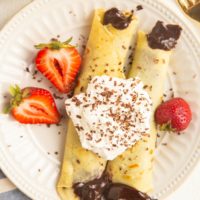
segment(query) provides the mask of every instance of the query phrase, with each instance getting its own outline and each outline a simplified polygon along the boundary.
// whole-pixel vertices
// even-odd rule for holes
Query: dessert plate
[[[193,113],[193,120],[189,128],[181,135],[165,133],[159,133],[155,162],[154,179],[155,190],[153,194],[157,198],[162,199],[171,193],[178,186],[189,173],[197,162],[200,148],[200,107],[199,103],[200,95],[200,89],[198,85],[200,81],[200,72],[199,68],[200,58],[200,54],[199,43],[191,28],[174,13],[158,1],[146,0],[90,0],[85,1],[79,0],[73,0],[73,4],[70,0],[39,0],[34,2],[21,11],[6,25],[0,34],[0,102],[0,109],[2,109],[8,98],[7,91],[10,84],[17,84],[21,86],[37,86],[49,89],[53,93],[58,105],[60,111],[65,115],[63,103],[66,96],[61,96],[53,89],[51,84],[42,77],[34,68],[34,61],[37,51],[33,45],[42,42],[47,42],[51,39],[56,37],[61,40],[65,40],[73,35],[73,43],[78,46],[80,52],[83,52],[89,31],[94,9],[102,7],[105,8],[117,7],[121,9],[125,9],[134,10],[140,21],[139,29],[149,31],[158,19],[165,22],[178,24],[184,29],[178,45],[172,57],[166,83],[166,87],[165,98],[169,98],[173,95],[183,97],[190,103]],[[42,200],[55,200],[59,198],[56,192],[55,187],[58,176],[64,148],[66,127],[65,116],[60,124],[48,126],[44,125],[23,125],[16,122],[8,115],[0,114],[0,167],[9,178],[25,193],[33,199]],[[142,5],[143,9],[141,11],[136,9],[137,5]]]

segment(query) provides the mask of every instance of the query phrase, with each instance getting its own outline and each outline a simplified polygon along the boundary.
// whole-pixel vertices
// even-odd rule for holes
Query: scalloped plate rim
[[[1,38],[5,37],[6,39],[6,34],[10,35],[9,31],[9,27],[10,29],[15,23],[15,22],[19,21],[23,14],[27,12],[28,17],[32,13],[28,13],[34,6],[38,6],[38,7],[34,9],[37,9],[44,4],[54,0],[35,0],[29,4],[24,7],[7,22],[2,28],[0,32],[0,47],[3,46],[6,42],[7,41]],[[22,180],[18,182],[15,180],[19,179],[14,176],[12,176],[12,171],[10,174],[10,169],[6,168],[6,164],[4,166],[4,161],[6,162],[6,157],[3,158],[5,159],[0,159],[0,165],[2,170],[10,180],[14,182],[18,187],[23,192],[30,197],[34,198],[38,198],[39,195],[35,193],[32,189],[27,186],[24,185],[24,181]],[[185,181],[200,160],[200,158],[198,158],[200,146],[200,138],[196,149],[194,149],[192,155],[196,154],[195,159],[194,157],[193,163],[182,177],[175,184],[175,188],[172,190],[175,190],[183,184],[179,182],[184,181]],[[156,0],[156,1],[159,5],[163,5],[164,8],[167,8],[167,11],[171,12],[175,17],[176,15],[179,19],[179,15],[173,11],[166,5],[161,1]],[[194,39],[200,46],[200,42],[198,38],[197,33],[193,27],[190,27],[191,31],[195,37]],[[180,21],[184,24],[184,26],[188,27],[185,20]],[[172,192],[170,188],[170,193],[166,194],[164,194],[164,197],[168,196]],[[141,0],[149,4],[150,0]],[[0,158],[2,158],[1,152],[0,154]],[[46,199],[46,197],[42,196],[42,198]]]

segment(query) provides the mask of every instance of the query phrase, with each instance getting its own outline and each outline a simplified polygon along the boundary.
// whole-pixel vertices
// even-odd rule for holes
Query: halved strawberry
[[[61,92],[64,93],[69,93],[73,89],[75,84],[75,80],[80,69],[81,59],[81,58],[78,52],[74,47],[69,44],[72,38],[70,38],[70,39],[63,43],[59,41],[55,40],[48,44],[43,44],[35,45],[36,49],[41,49],[38,53],[35,61],[37,69]]]
[[[31,87],[27,87],[21,90],[18,86],[12,87],[11,85],[10,90],[10,92],[12,96],[10,103],[6,109],[5,108],[5,113],[11,112],[14,118],[21,123],[28,124],[51,124],[58,123],[60,120],[60,115],[56,107],[55,101],[54,100],[50,92],[47,90],[39,88]]]

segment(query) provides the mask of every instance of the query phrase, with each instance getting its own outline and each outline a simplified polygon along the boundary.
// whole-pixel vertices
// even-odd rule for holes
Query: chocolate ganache
[[[121,199],[126,200],[153,200],[146,194],[126,185],[118,183],[112,183],[109,178],[106,174],[103,174],[99,179],[95,179],[91,181],[84,183],[78,183],[74,185],[74,190],[75,194],[79,196],[81,200],[117,200]]]
[[[117,200],[121,199],[126,200],[152,200],[148,195],[137,190],[133,188],[123,184],[117,183],[111,183],[108,188],[105,192],[104,196],[106,200]]]
[[[101,200],[105,191],[108,187],[110,185],[110,181],[108,176],[104,174],[99,179],[95,179],[85,183],[78,183],[74,185],[74,191],[76,195],[80,197],[80,200]]]
[[[112,8],[108,10],[107,10],[104,15],[103,24],[104,25],[112,24],[113,27],[120,30],[124,29],[128,27],[132,19],[133,14],[131,12],[131,15],[127,16],[125,15],[120,11],[116,8]]]
[[[159,21],[158,21],[152,30],[147,36],[148,43],[151,48],[154,49],[160,49],[168,51],[169,50],[173,49],[176,45],[181,33],[182,28],[178,25],[175,25],[169,24],[165,26],[164,27],[163,22]]]

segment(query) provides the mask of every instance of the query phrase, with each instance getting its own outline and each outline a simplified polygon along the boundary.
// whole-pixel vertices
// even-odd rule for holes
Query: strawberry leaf
[[[68,44],[72,41],[73,37],[70,37],[69,39],[62,43],[67,44]]]
[[[16,94],[17,93],[21,93],[21,90],[19,86],[17,85],[15,85]]]
[[[35,45],[33,46],[37,49],[50,48],[50,44],[41,43],[41,44]]]
[[[172,128],[170,120],[168,123],[165,123],[161,125],[157,125],[158,129],[162,131],[175,132],[176,132],[176,129]]]
[[[15,106],[19,105],[19,104],[22,100],[22,95],[19,93],[17,93],[14,100],[13,101],[13,105]]]
[[[70,45],[71,40],[72,42],[72,37],[69,38],[69,39],[64,42],[58,41],[59,40],[54,40],[50,43],[43,43],[36,45],[33,46],[37,49],[41,49],[48,48],[54,50],[58,50],[62,48],[71,48],[75,46]]]
[[[27,88],[25,88],[22,93],[22,98],[25,98],[29,96],[30,94],[30,90]]]
[[[15,87],[11,86],[9,87],[9,91],[11,95],[11,96],[15,96],[16,94],[16,92]]]
[[[9,91],[11,95],[11,96],[15,97],[17,94],[21,93],[21,90],[18,85],[14,85],[16,86],[11,86],[9,87]]]
[[[13,86],[11,86],[9,87],[9,91],[12,97],[11,96],[10,103],[3,109],[3,113],[5,113],[5,114],[10,112],[12,109],[20,104],[23,98],[22,92],[19,86],[17,85]],[[27,92],[25,92],[25,95],[27,95]]]
[[[11,109],[12,111],[13,106],[9,104],[7,105],[6,106],[3,110],[3,113],[6,114],[10,113]]]

